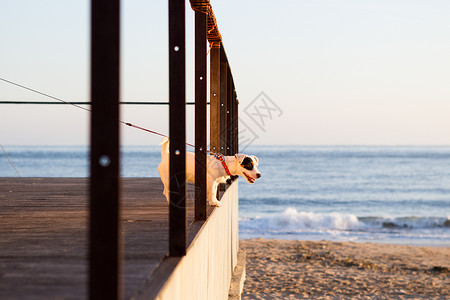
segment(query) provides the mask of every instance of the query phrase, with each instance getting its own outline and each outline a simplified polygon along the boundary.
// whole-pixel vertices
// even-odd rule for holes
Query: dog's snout
[[[258,178],[260,178],[261,177],[261,173],[257,173],[256,176]]]

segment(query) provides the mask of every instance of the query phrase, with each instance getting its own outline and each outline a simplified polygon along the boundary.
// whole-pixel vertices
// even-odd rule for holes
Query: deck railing
[[[90,193],[90,236],[89,259],[89,299],[117,299],[122,298],[121,284],[120,280],[122,256],[122,242],[120,238],[120,229],[119,166],[119,131],[120,45],[120,0],[91,0],[91,116]]]
[[[120,0],[91,0],[91,91],[92,113],[91,121],[90,254],[90,290],[89,294],[91,299],[118,299],[122,296],[120,278],[122,255],[122,242],[119,237],[120,221],[119,174],[119,111],[120,9]],[[233,77],[209,0],[191,2],[195,15],[195,118],[196,169],[195,218],[200,223],[207,218],[206,186],[207,130],[206,118],[207,112],[207,39],[210,44],[210,151],[231,155],[238,151],[238,131],[237,124],[238,104]],[[188,246],[188,230],[186,218],[186,155],[186,107],[185,0],[169,0],[169,125],[170,149],[169,256],[180,257],[186,254]]]

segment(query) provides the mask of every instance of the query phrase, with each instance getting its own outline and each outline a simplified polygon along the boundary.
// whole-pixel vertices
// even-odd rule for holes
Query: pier
[[[86,299],[88,294],[88,227],[89,211],[87,178],[0,178],[0,276],[0,299]],[[121,235],[124,239],[123,288],[125,299],[148,299],[149,294],[158,294],[155,284],[161,289],[180,259],[170,260],[168,256],[168,204],[162,193],[163,186],[159,178],[125,178],[121,180],[122,194],[122,216],[120,221]],[[194,238],[203,235],[207,238],[207,233],[203,233],[205,222],[195,222],[194,201],[194,187],[189,184],[187,205],[188,239],[189,247],[193,247]],[[220,209],[227,210],[226,217],[237,218],[237,210],[229,211],[231,203],[225,203]],[[216,209],[210,207],[207,213],[208,222]],[[197,272],[209,261],[204,257],[205,261],[196,267]],[[216,243],[227,236],[216,236]],[[237,243],[237,234],[233,232],[233,242]],[[164,260],[168,260],[171,268],[164,265]],[[229,273],[231,269],[231,264],[225,271]],[[202,286],[208,282],[199,282]],[[199,248],[199,253],[206,254]],[[222,197],[223,201],[231,200]]]
[[[220,208],[209,207],[206,197],[206,159],[210,152],[232,155],[238,152],[238,99],[231,70],[212,8],[209,0],[190,1],[195,17],[195,185],[186,184],[186,97],[185,0],[169,0],[169,49],[169,101],[160,104],[169,105],[170,171],[170,200],[168,204],[163,194],[163,187],[159,178],[120,178],[120,126],[126,125],[147,131],[152,131],[120,120],[120,105],[129,104],[120,101],[120,0],[91,0],[91,101],[71,103],[21,85],[9,82],[17,86],[64,103],[76,106],[90,104],[89,108],[81,108],[90,112],[90,178],[0,178],[0,233],[0,299],[227,299],[239,255],[238,220],[238,180],[219,185],[218,197],[221,202]],[[22,101],[11,103],[7,101],[3,105],[30,104]],[[211,121],[207,123],[207,104]],[[232,294],[241,296],[234,286]],[[241,279],[245,276],[240,265]],[[208,142],[207,135],[208,126],[210,133]],[[40,102],[45,106],[52,103]]]

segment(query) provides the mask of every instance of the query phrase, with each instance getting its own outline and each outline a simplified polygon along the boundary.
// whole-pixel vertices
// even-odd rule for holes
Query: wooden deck
[[[88,210],[88,178],[0,178],[0,299],[87,299]],[[157,267],[168,251],[168,205],[162,193],[163,186],[159,178],[122,178],[122,230],[125,242],[124,273],[124,291],[126,300],[140,287],[147,276]],[[188,223],[193,222],[193,187],[189,186]]]

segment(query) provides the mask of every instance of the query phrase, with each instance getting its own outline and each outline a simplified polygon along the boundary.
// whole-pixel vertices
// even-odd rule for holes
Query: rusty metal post
[[[186,254],[187,240],[186,197],[186,140],[186,112],[185,81],[186,77],[185,54],[185,0],[169,0],[169,101],[170,105],[169,110],[169,135],[170,139],[169,170],[170,199],[169,212],[169,256],[182,256]]]
[[[220,131],[220,44],[213,44],[213,45],[210,51],[210,150],[213,152],[220,152],[220,137],[219,139]]]
[[[235,121],[234,128],[234,132],[235,136],[234,141],[234,152],[237,153],[239,152],[239,124],[239,103],[235,87],[234,88],[233,98],[234,112],[234,123]]]
[[[120,0],[91,0],[91,96],[92,112],[91,116],[90,187],[89,283],[89,299],[117,299],[122,298],[122,286],[120,281],[121,265],[120,210],[119,184],[119,111],[120,19]]]
[[[227,135],[226,154],[229,155],[234,155],[233,151],[234,133],[234,106],[232,101],[233,97],[234,90],[233,85],[233,79],[231,73],[230,68],[228,68],[227,77],[227,109],[226,113],[227,119]]]
[[[207,166],[206,164],[207,154],[206,150],[207,146],[207,63],[207,15],[196,10],[195,15],[195,147],[195,220],[205,220],[207,212],[207,190],[206,186]]]
[[[237,153],[237,138],[238,140],[237,131],[237,122],[238,124],[237,115],[237,106],[236,93],[234,83],[232,89],[233,90],[232,94],[232,98],[233,116],[233,141],[232,145],[233,145],[232,151],[233,153]]]
[[[223,45],[221,45],[220,52],[220,113],[219,111],[220,119],[220,148],[219,152],[223,154],[227,154],[227,130],[228,132],[227,123],[227,99],[228,89],[227,85],[228,79],[228,63],[224,49]]]

